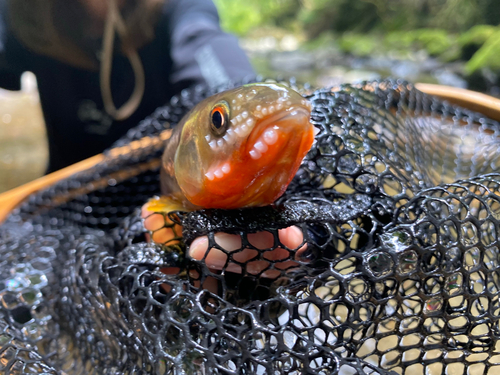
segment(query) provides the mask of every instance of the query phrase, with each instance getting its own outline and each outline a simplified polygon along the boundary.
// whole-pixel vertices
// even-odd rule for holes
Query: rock
[[[291,51],[273,54],[271,57],[271,67],[277,71],[288,72],[299,72],[305,70],[311,70],[314,66],[315,62],[314,55],[310,53],[298,50],[294,51]]]
[[[429,72],[431,73],[437,70],[442,68],[444,64],[438,60],[434,58],[429,58],[419,62],[420,68],[422,72]]]
[[[344,78],[344,82],[347,83],[355,83],[367,80],[374,80],[379,79],[382,77],[379,73],[371,71],[365,70],[352,70],[345,73]]]
[[[420,63],[412,61],[405,60],[397,63],[392,66],[391,71],[392,76],[404,79],[411,81],[417,81],[419,76],[421,73]]]
[[[272,36],[265,37],[256,39],[241,39],[239,43],[246,52],[250,54],[259,53],[268,53],[276,50],[278,46],[278,42],[276,38]]]
[[[345,67],[337,66],[338,67],[333,67],[327,70],[321,74],[317,77],[316,82],[317,87],[330,87],[337,86],[345,82],[344,76],[345,76],[347,70]]]
[[[456,74],[445,68],[446,69],[442,69],[436,70],[433,74],[433,75],[437,80],[439,84],[444,85],[457,87],[462,88],[467,88],[468,86],[467,81]]]
[[[299,46],[299,42],[297,38],[292,35],[285,35],[281,40],[279,44],[279,48],[280,47],[282,51],[292,51],[297,50]]]

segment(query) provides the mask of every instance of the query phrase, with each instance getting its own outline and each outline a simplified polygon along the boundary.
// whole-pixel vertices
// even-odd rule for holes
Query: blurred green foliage
[[[338,37],[338,44],[341,49],[342,50],[357,56],[367,56],[375,52],[380,44],[381,38],[375,35],[353,33],[347,32],[342,35]]]
[[[451,34],[441,29],[424,28],[407,31],[397,31],[386,33],[384,39],[385,47],[397,50],[422,49],[432,56],[440,56],[452,50],[456,52],[457,37],[453,34]],[[457,57],[457,53],[453,54]]]
[[[214,0],[219,9],[223,28],[240,36],[244,36],[256,29],[269,26],[283,28],[290,32],[303,35],[310,41],[309,45],[321,45],[326,40],[332,40],[343,51],[360,56],[382,51],[424,50],[430,55],[449,61],[458,59],[467,60],[466,71],[471,74],[485,67],[500,70],[500,8],[500,0],[251,0]]]
[[[224,29],[229,31],[238,35],[243,35],[252,29],[263,24],[263,18],[256,3],[226,0],[218,0],[217,3],[221,21],[221,25]]]
[[[217,6],[221,20],[222,27],[226,30],[240,36],[244,35],[256,27],[269,26],[278,26],[286,28],[292,28],[291,24],[296,16],[296,12],[300,7],[300,0],[214,0]]]
[[[494,70],[500,71],[500,28],[497,28],[494,33],[489,36],[484,43],[465,65],[466,73],[471,74],[477,71],[482,68],[487,67]]]
[[[495,25],[500,22],[500,3],[496,0],[251,0],[215,0],[225,28],[239,35],[243,35],[252,29],[263,25],[278,26],[303,30],[310,38],[315,37],[327,30],[338,32],[367,32],[376,30],[382,32],[401,31],[417,29],[434,29],[438,28],[449,32],[458,33],[463,32],[478,24]]]

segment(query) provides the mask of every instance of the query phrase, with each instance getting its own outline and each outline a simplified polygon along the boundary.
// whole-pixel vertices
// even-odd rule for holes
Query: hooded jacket
[[[49,143],[49,164],[47,172],[51,172],[101,152],[157,108],[167,103],[173,95],[194,84],[200,83],[215,86],[230,80],[237,80],[255,74],[246,56],[239,46],[236,38],[221,31],[217,10],[211,0],[170,0],[162,6],[153,29],[154,37],[138,45],[137,51],[144,70],[144,93],[137,108],[130,117],[120,121],[115,119],[105,111],[101,93],[99,69],[84,61],[79,64],[50,53],[46,54],[24,43],[12,23],[13,16],[6,0],[0,0],[0,87],[17,91],[20,87],[20,75],[25,71],[31,71],[36,75]],[[115,44],[109,84],[115,106],[119,107],[129,99],[134,89],[135,82],[134,73],[129,61]],[[97,45],[94,59],[99,64],[99,50]],[[92,50],[93,46],[89,42],[83,49]]]

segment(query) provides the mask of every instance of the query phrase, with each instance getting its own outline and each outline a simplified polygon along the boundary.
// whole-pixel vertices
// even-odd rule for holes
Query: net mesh
[[[429,374],[493,374],[500,370],[499,322],[500,254],[498,236],[500,213],[499,135],[500,128],[495,121],[427,96],[403,81],[383,81],[303,92],[313,105],[312,122],[319,130],[316,141],[284,196],[274,206],[236,210],[204,210],[188,213],[154,214],[160,225],[146,232],[139,211],[142,204],[159,192],[159,161],[166,137],[164,130],[176,124],[193,105],[213,92],[202,87],[184,92],[128,133],[100,164],[33,195],[0,226],[0,371],[6,374]],[[207,251],[199,261],[188,256],[190,243],[202,236],[207,243]],[[290,248],[282,232],[293,225],[302,233],[303,241]],[[240,236],[238,248],[224,249],[221,232]],[[178,237],[164,244],[152,241],[169,228],[177,230]],[[209,268],[206,261],[216,252],[224,261]]]

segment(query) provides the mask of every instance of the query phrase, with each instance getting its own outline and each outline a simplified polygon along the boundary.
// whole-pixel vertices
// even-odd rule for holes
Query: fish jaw
[[[291,109],[284,114],[269,118],[256,126],[245,141],[228,157],[213,164],[205,171],[202,187],[198,194],[187,196],[190,202],[198,206],[209,208],[221,208],[228,209],[255,206],[262,206],[271,204],[283,194],[295,175],[304,157],[310,149],[314,140],[314,128],[309,121],[310,112],[302,107]]]

